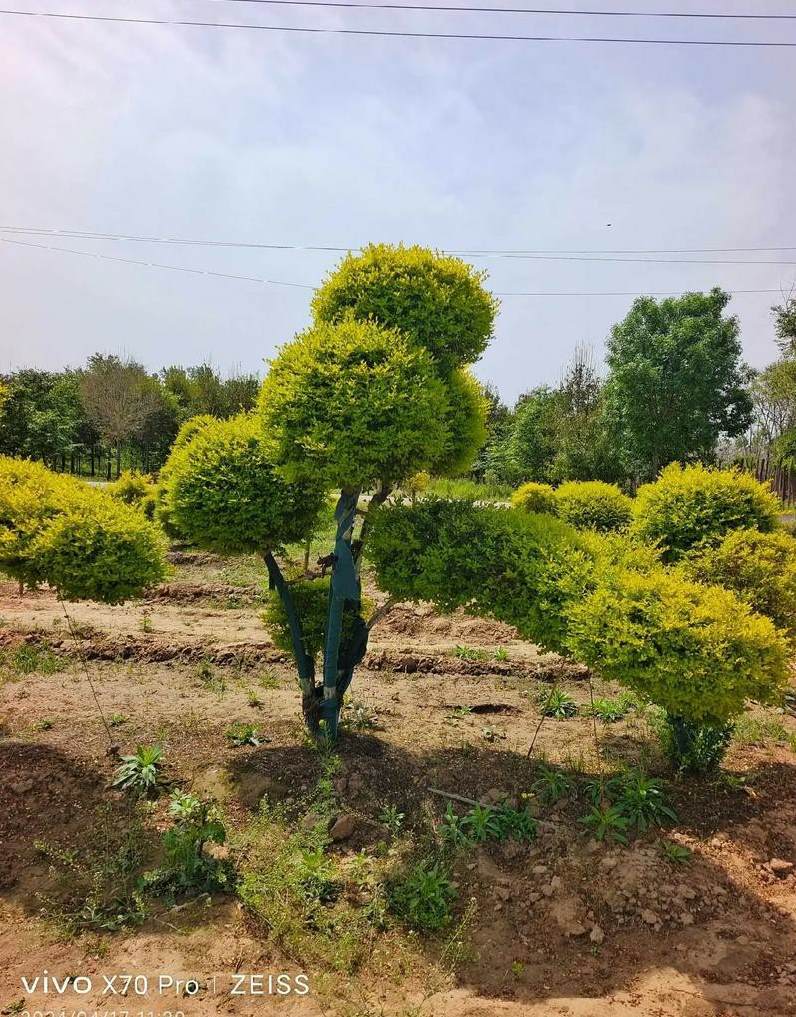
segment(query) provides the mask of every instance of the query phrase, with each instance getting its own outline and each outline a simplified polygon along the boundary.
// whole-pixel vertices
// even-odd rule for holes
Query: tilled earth
[[[173,780],[220,801],[231,829],[244,828],[264,794],[277,801],[307,790],[319,774],[318,755],[304,742],[292,670],[260,622],[260,591],[253,582],[225,582],[222,562],[188,554],[176,565],[176,577],[147,600],[115,608],[59,603],[48,591],[19,595],[10,583],[0,587],[0,648],[47,647],[49,666],[22,675],[7,673],[0,692],[0,1013],[35,1012],[238,1014],[445,1015],[637,1015],[641,1017],[796,1015],[796,756],[785,744],[734,745],[719,784],[675,783],[671,795],[680,819],[664,836],[693,852],[690,864],[668,862],[655,829],[621,847],[591,841],[579,820],[585,805],[573,799],[540,811],[539,837],[529,846],[508,840],[464,853],[455,873],[466,944],[451,971],[438,942],[413,938],[401,973],[360,979],[310,971],[313,992],[282,997],[230,994],[235,972],[300,972],[300,958],[282,957],[231,898],[190,903],[154,917],[136,930],[66,939],[39,913],[54,876],[35,845],[42,840],[81,857],[126,817],[124,799],[106,788],[115,764],[90,686],[106,717],[124,718],[110,731],[123,752],[152,741],[164,745]],[[351,834],[334,849],[345,854],[374,847],[385,833],[377,817],[385,804],[394,804],[417,830],[453,796],[487,802],[528,793],[544,759],[577,777],[611,770],[622,760],[666,773],[645,717],[632,713],[615,725],[594,725],[586,710],[592,696],[618,692],[591,680],[584,668],[535,651],[506,626],[461,615],[441,618],[426,608],[401,605],[380,626],[353,686],[354,716],[368,721],[345,731],[340,748],[344,767],[334,780],[339,811],[350,819]],[[538,697],[554,681],[584,708],[573,719],[540,721]],[[147,974],[151,980],[144,995],[102,996],[103,973]],[[23,991],[22,980],[44,973],[92,978],[91,990],[72,980],[62,995]],[[256,723],[268,740],[257,747],[232,749],[223,732],[235,720]],[[205,979],[198,996],[155,991],[160,974]],[[784,714],[776,720],[795,733],[796,721]]]

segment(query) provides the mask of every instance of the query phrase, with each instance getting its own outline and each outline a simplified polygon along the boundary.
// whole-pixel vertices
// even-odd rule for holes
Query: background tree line
[[[735,462],[763,477],[774,476],[779,493],[793,501],[796,473],[796,298],[789,296],[772,309],[775,334],[781,353],[776,361],[761,371],[752,370],[742,362],[738,319],[726,313],[730,295],[717,289],[660,300],[640,297],[608,337],[605,374],[601,374],[588,347],[579,345],[557,384],[532,387],[509,408],[492,385],[485,386],[487,439],[470,474],[474,479],[513,486],[525,481],[605,480],[631,489],[655,476],[668,462]],[[151,375],[140,364],[111,355],[94,354],[84,368],[50,372],[28,368],[0,378],[0,453],[42,461],[58,470],[111,478],[127,467],[154,472],[164,463],[180,424],[199,413],[225,418],[254,406],[261,381],[256,375],[237,373],[223,380],[207,362],[194,367],[171,366]]]
[[[184,421],[200,413],[226,418],[254,406],[261,381],[256,375],[237,373],[224,379],[207,363],[187,368],[175,365],[152,374],[135,361],[98,353],[92,356],[85,367],[54,372],[26,368],[0,378],[0,453],[40,461],[57,470],[110,479],[126,467],[148,472],[159,468],[167,457],[177,431]]]

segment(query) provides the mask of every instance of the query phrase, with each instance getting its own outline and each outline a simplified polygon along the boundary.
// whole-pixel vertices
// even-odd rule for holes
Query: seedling
[[[621,696],[614,699],[606,698],[595,698],[592,705],[591,711],[593,715],[606,724],[614,723],[622,719],[628,712],[632,704],[624,697]]]
[[[377,716],[376,711],[359,701],[352,701],[349,703],[345,704],[343,714],[343,723],[352,730],[368,730],[377,728]]]
[[[122,725],[126,723],[128,719],[126,716],[120,713],[112,713],[108,719],[109,727],[117,727]]]
[[[482,737],[486,740],[492,742],[498,740],[506,740],[506,734],[496,730],[491,727],[486,727],[482,729]]]
[[[665,858],[669,863],[680,865],[687,864],[693,859],[693,852],[688,848],[676,842],[668,840],[661,840],[660,845]]]
[[[150,613],[146,611],[142,615],[140,625],[141,631],[145,633],[149,633],[153,631],[153,626]]]
[[[570,777],[561,771],[545,766],[541,766],[538,772],[539,776],[533,785],[533,790],[546,804],[553,804],[573,790],[574,784]]]
[[[663,784],[660,780],[647,777],[636,771],[630,771],[620,778],[620,793],[616,801],[616,808],[628,819],[628,824],[639,832],[644,832],[652,825],[660,826],[669,822],[676,822],[677,814],[667,802]]]
[[[507,661],[509,657],[508,651],[502,647],[498,647],[494,653],[494,659],[497,661]]]
[[[575,716],[578,711],[577,703],[564,691],[554,687],[544,699],[542,706],[542,712],[544,716],[562,720]]]
[[[33,724],[33,730],[41,732],[49,730],[53,727],[53,721],[48,718],[43,718],[39,721]]]
[[[236,722],[229,727],[224,734],[233,747],[237,747],[252,746],[257,747],[265,740],[261,736],[257,727],[251,724],[241,722]]]
[[[470,846],[472,842],[467,832],[466,817],[459,816],[449,801],[444,815],[438,826],[439,835],[443,845],[455,849]]]
[[[626,831],[630,821],[614,806],[609,805],[602,808],[598,806],[593,806],[588,814],[581,818],[581,822],[586,826],[598,841],[611,841],[626,844],[627,840]]]
[[[451,904],[457,894],[446,871],[439,862],[424,859],[416,864],[400,879],[395,881],[391,887],[389,902],[392,910],[412,927],[424,931],[436,931],[450,922],[451,916]]]
[[[249,689],[247,695],[248,706],[257,709],[262,708],[263,702],[259,697],[254,689]]]
[[[393,837],[397,836],[400,832],[405,818],[405,814],[399,811],[396,805],[385,805],[381,810],[378,817],[380,822],[387,826],[390,833]]]
[[[497,814],[496,810],[488,806],[477,804],[464,816],[463,825],[472,841],[476,843],[481,843],[491,839],[503,839],[503,828]]]
[[[537,834],[537,825],[536,821],[527,809],[518,810],[505,805],[496,810],[496,818],[501,830],[500,839],[507,838],[523,841],[531,841],[535,839]]]
[[[151,746],[138,746],[135,754],[121,757],[122,762],[115,772],[111,787],[115,787],[125,790],[133,790],[148,794],[153,793],[161,782],[161,773],[163,754],[162,748],[156,744]]]
[[[456,645],[454,652],[454,656],[461,660],[468,661],[478,661],[487,659],[488,655],[485,650],[470,647],[463,645]]]

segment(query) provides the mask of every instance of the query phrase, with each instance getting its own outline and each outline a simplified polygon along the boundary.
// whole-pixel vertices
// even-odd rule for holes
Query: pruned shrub
[[[634,503],[633,531],[643,539],[660,544],[665,562],[674,562],[691,549],[718,545],[730,530],[755,529],[765,532],[775,529],[781,505],[768,485],[737,469],[721,470],[699,464],[683,466],[673,462],[663,470],[657,480],[640,488]]]
[[[449,257],[421,247],[371,243],[358,254],[348,255],[317,290],[311,304],[317,322],[338,323],[350,315],[361,321],[372,321],[401,332],[411,344],[427,350],[442,374],[479,359],[488,343],[498,305],[496,299],[483,288],[485,273],[454,257]]]
[[[172,453],[167,463],[166,504],[171,524],[189,539],[203,546],[224,552],[251,550],[264,551],[302,538],[312,526],[325,502],[325,488],[317,478],[288,483],[277,468],[272,449],[263,437],[258,420],[254,416],[242,415],[231,419],[208,422],[189,441]]]
[[[617,531],[625,529],[632,519],[632,500],[621,491],[618,486],[600,481],[570,481],[560,485],[554,492],[558,516],[578,529],[591,529],[603,532]]]
[[[440,456],[430,463],[430,469],[437,476],[456,477],[466,472],[471,466],[477,454],[486,441],[487,435],[486,426],[487,404],[482,388],[468,368],[458,368],[443,379],[447,401],[447,410],[445,414],[446,435]]]
[[[275,452],[284,475],[292,479],[323,477],[329,487],[364,490],[378,483],[397,483],[443,456],[452,437],[446,419],[450,406],[444,381],[438,376],[433,360],[425,349],[414,345],[398,332],[386,329],[372,322],[361,322],[348,318],[337,325],[317,324],[284,347],[272,364],[262,389],[260,405],[266,435],[274,436]]]
[[[688,555],[683,559],[682,567],[688,576],[699,582],[717,584],[733,591],[757,612],[770,618],[777,626],[786,631],[792,642],[796,637],[796,539],[785,531],[763,532],[756,530],[734,530],[727,534],[718,546]]]
[[[774,703],[785,687],[787,655],[785,641],[770,620],[755,614],[731,592],[717,587],[705,587],[661,570],[647,574],[617,572],[581,601],[570,604],[567,646],[579,659],[598,669],[603,678],[616,681],[664,708],[670,716],[680,717],[697,724],[720,725],[741,712],[747,699]]]
[[[105,488],[105,492],[125,504],[136,506],[143,511],[147,518],[153,518],[156,505],[156,486],[150,476],[131,470],[127,470],[122,472],[115,482]]]
[[[529,513],[556,515],[558,510],[555,492],[552,486],[547,484],[534,482],[528,482],[521,485],[511,496],[511,502],[512,506]]]
[[[39,464],[0,457],[0,569],[31,587],[46,582],[67,599],[93,599],[114,603],[139,595],[148,587],[166,578],[163,534],[137,510],[73,478],[55,474]]]

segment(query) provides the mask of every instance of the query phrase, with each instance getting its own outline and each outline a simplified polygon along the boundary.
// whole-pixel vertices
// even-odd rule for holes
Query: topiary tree
[[[165,578],[165,540],[160,529],[146,519],[141,511],[89,486],[77,479],[55,474],[38,464],[0,457],[0,570],[14,577],[23,585],[36,586],[47,582],[64,599],[92,599],[114,604],[135,596]]]
[[[766,532],[776,528],[781,505],[767,483],[758,482],[753,476],[734,469],[728,470],[715,469],[698,464],[683,466],[673,462],[662,471],[657,481],[640,487],[633,505],[634,518],[632,529],[642,539],[660,544],[665,562],[674,562],[691,549],[717,545],[731,530],[751,528]]]
[[[372,511],[420,470],[452,475],[467,468],[485,437],[486,400],[467,366],[481,354],[490,336],[497,302],[482,288],[483,276],[462,262],[424,249],[372,245],[357,256],[348,256],[315,294],[313,324],[280,349],[263,384],[256,417],[237,418],[226,424],[205,422],[193,435],[181,436],[162,473],[162,510],[173,527],[195,543],[224,550],[253,550],[263,555],[272,589],[272,602],[266,614],[279,644],[290,649],[296,663],[306,723],[312,734],[335,738],[342,703],[378,614],[370,616],[362,597],[360,572]],[[330,554],[320,559],[321,574],[295,574],[284,566],[284,545],[308,538],[315,530],[328,493],[337,492],[335,541]],[[323,675],[315,677],[319,657]]]
[[[572,525],[584,529],[592,529],[603,532],[623,530],[628,526],[632,518],[632,500],[623,493],[618,486],[600,481],[570,481],[560,485],[554,492],[557,514]]]

